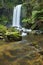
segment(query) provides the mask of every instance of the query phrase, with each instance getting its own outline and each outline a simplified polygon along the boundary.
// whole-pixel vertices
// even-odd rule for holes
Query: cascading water
[[[21,28],[22,26],[20,25],[20,18],[21,18],[21,7],[22,7],[22,5],[17,5],[16,7],[14,7],[14,11],[13,11],[13,27],[17,27],[17,29],[19,29],[19,30],[23,30],[23,32],[22,32],[22,36],[24,36],[28,34],[24,32],[31,32],[31,29],[25,29],[25,28]],[[20,28],[21,28],[21,29]]]
[[[21,6],[23,5],[16,5],[18,6],[14,7],[13,16],[13,26],[16,27],[20,27],[21,25],[20,26],[20,22],[21,10]]]

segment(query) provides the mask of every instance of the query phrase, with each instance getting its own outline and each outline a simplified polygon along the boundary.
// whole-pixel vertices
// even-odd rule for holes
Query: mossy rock
[[[6,32],[5,35],[5,40],[8,41],[18,41],[22,40],[22,37],[20,33],[18,32]]]
[[[3,39],[3,36],[0,36],[0,39]]]

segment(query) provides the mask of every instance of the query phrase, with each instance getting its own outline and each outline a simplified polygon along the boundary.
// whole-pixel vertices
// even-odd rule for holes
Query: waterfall
[[[16,5],[18,6],[14,7],[13,14],[13,27],[20,27],[20,22],[21,10],[21,6],[23,5]]]
[[[21,9],[22,5],[16,5],[18,6],[14,7],[13,14],[13,27],[16,27],[19,31],[22,30],[23,32],[22,31],[22,36],[24,36],[28,34],[24,32],[31,32],[31,29],[20,28],[22,27],[20,24],[21,13]]]

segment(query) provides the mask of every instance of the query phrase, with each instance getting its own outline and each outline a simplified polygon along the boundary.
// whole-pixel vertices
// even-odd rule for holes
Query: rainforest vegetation
[[[15,6],[19,4],[22,4],[21,19],[21,21],[23,25],[22,26],[29,29],[35,30],[39,30],[43,31],[43,0],[0,0],[0,30],[2,30],[4,29],[4,26],[7,27],[6,29],[12,26],[13,12],[14,5]],[[25,13],[25,14],[24,15],[24,13]],[[1,29],[1,27],[2,27],[2,28]],[[0,31],[0,32],[1,32],[2,31]]]
[[[41,30],[43,26],[43,0],[0,0],[0,24],[8,27],[12,25],[12,18],[13,18],[13,8],[14,8],[14,6],[16,6],[17,4],[22,4],[22,10],[24,10],[22,11],[22,22],[25,23],[24,25],[27,28],[28,27],[28,28],[32,28],[32,29],[40,29]],[[25,14],[23,14],[25,12]],[[23,11],[25,11],[23,12]],[[40,23],[39,22],[40,22]],[[28,25],[28,26],[27,26]]]
[[[0,65],[43,65],[43,0],[0,0]],[[29,32],[25,32],[28,34],[25,36],[21,36],[21,35],[23,31],[24,30],[20,31],[18,30],[14,27],[12,27],[13,13],[14,7],[20,4],[21,4],[22,4],[21,11],[21,21],[20,22],[22,23],[22,27],[24,27],[26,29],[30,29],[33,31]]]

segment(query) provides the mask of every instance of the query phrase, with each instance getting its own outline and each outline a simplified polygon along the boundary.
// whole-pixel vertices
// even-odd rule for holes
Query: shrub
[[[2,25],[0,25],[0,32],[5,33],[7,29],[6,26]]]

